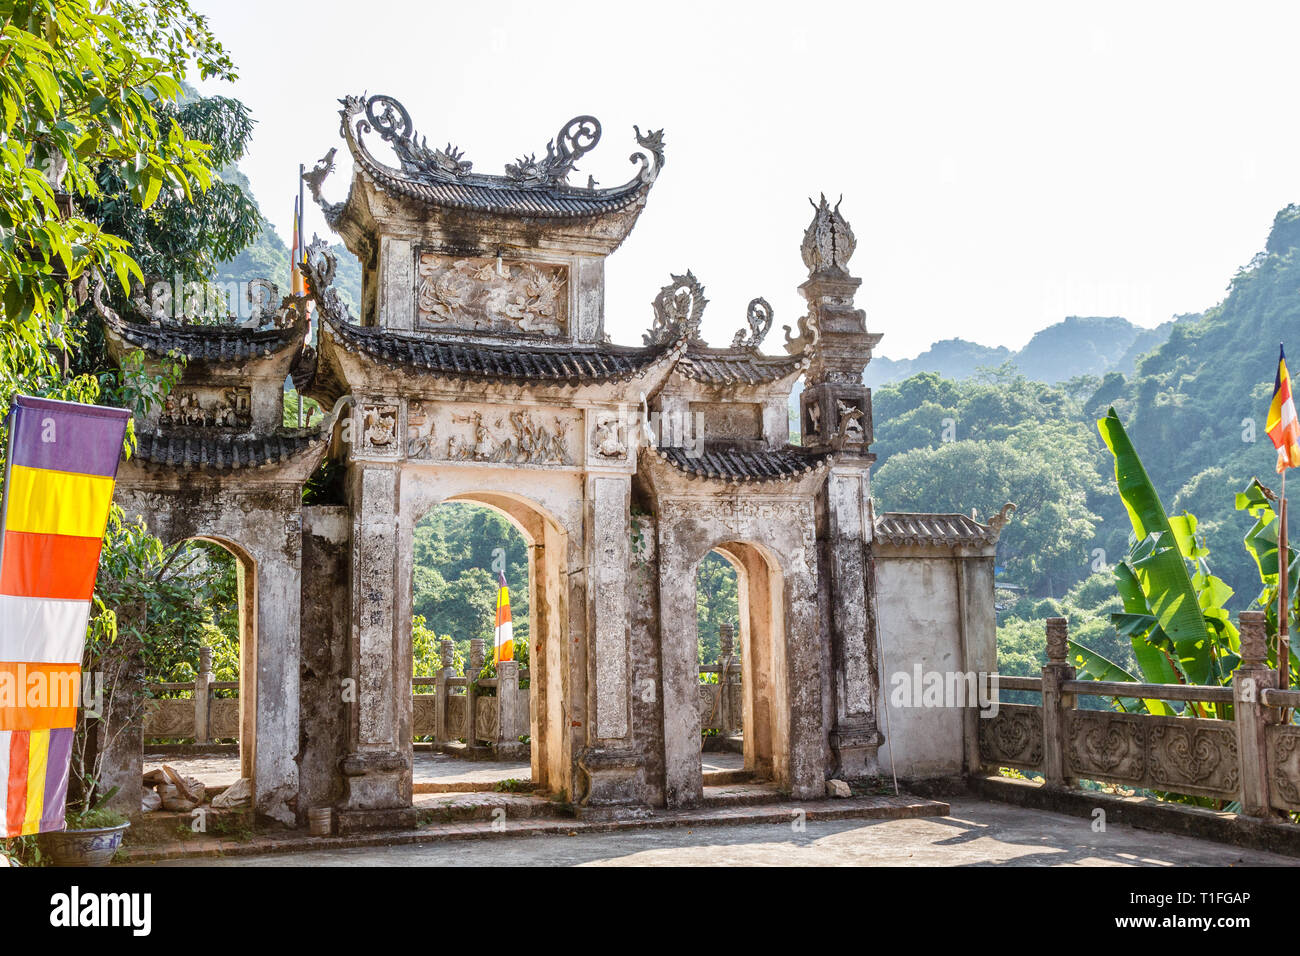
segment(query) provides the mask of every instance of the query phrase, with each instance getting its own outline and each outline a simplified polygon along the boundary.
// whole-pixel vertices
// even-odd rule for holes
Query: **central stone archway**
[[[463,502],[485,506],[505,517],[521,533],[528,549],[528,629],[530,645],[530,697],[531,777],[537,786],[549,792],[568,796],[576,791],[571,771],[571,750],[566,748],[565,715],[565,683],[569,598],[565,584],[568,577],[569,533],[543,505],[518,493],[484,488],[481,478],[443,474],[431,469],[416,469],[404,478],[404,487],[411,499],[413,521],[402,523],[403,532],[398,545],[400,554],[412,557],[414,526],[441,504]],[[405,599],[409,606],[413,591],[413,566]],[[411,665],[410,659],[398,662],[399,674],[409,671]]]

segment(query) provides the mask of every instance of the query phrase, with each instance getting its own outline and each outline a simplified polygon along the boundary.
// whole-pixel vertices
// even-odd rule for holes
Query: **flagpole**
[[[297,241],[298,247],[294,251],[294,269],[299,269],[302,257],[305,211],[303,187],[304,164],[300,164],[298,182],[299,191],[298,198],[298,220]],[[303,409],[304,401],[301,393],[295,384],[298,418],[298,428],[304,428],[304,418]],[[302,306],[304,310],[308,307],[304,302]]]
[[[1286,493],[1286,467],[1281,470],[1281,489],[1279,511],[1278,558],[1279,566],[1278,629],[1278,659],[1279,687],[1284,690],[1289,686],[1289,636],[1288,632],[1289,604],[1288,596],[1289,582],[1289,549],[1287,539],[1288,511]],[[1286,710],[1282,712],[1285,720]]]

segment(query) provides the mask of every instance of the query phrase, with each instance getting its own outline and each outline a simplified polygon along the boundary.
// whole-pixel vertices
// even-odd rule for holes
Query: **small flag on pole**
[[[1300,427],[1293,399],[1291,384],[1285,360],[1284,352],[1280,346],[1279,362],[1275,382],[1275,389],[1266,420],[1266,430],[1277,451],[1277,470],[1280,474],[1290,467],[1300,467]]]
[[[293,222],[292,247],[290,251],[291,265],[291,292],[295,295],[302,295],[306,293],[304,278],[301,271],[299,258],[301,249],[300,226],[300,210],[296,199],[295,204]]]
[[[4,508],[0,515],[0,838],[64,829],[70,760],[80,694],[81,664],[93,591],[129,410],[17,396],[10,413],[9,453],[5,468]]]
[[[503,572],[499,572],[499,588],[496,609],[495,640],[495,663],[513,660],[513,639],[511,613],[509,599],[509,592]]]

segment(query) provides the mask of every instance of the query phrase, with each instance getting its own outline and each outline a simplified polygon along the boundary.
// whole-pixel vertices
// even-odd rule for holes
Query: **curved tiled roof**
[[[999,534],[1000,526],[981,524],[969,516],[957,513],[889,513],[881,513],[875,521],[875,535],[878,540],[900,545],[932,545],[943,546],[966,545],[982,545],[996,543]]]
[[[829,453],[812,453],[791,445],[777,450],[743,450],[726,447],[710,447],[706,445],[702,453],[695,456],[686,448],[655,448],[657,454],[680,471],[695,477],[719,480],[729,483],[780,481],[795,479],[823,469],[830,457]]]
[[[620,211],[642,200],[649,193],[650,183],[635,181],[622,188],[611,190],[590,190],[573,187],[522,187],[511,180],[488,176],[468,176],[453,183],[417,178],[399,173],[374,161],[362,152],[358,157],[358,165],[385,191],[417,200],[432,206],[503,215],[561,219],[586,219]]]
[[[676,367],[687,378],[704,383],[724,385],[766,384],[799,372],[807,367],[808,361],[804,355],[782,356],[766,356],[751,350],[737,351],[725,350],[709,351],[691,350],[686,353]]]
[[[166,322],[156,325],[141,324],[104,316],[105,327],[128,345],[156,355],[165,355],[174,351],[191,362],[236,363],[265,357],[300,345],[306,333],[305,315],[289,327],[260,330]]]
[[[166,466],[180,470],[208,470],[229,471],[264,468],[288,462],[321,447],[328,437],[318,428],[310,431],[264,436],[240,437],[211,433],[141,433],[132,460],[147,464]]]
[[[669,357],[681,347],[678,343],[639,348],[597,344],[554,345],[550,344],[488,344],[425,333],[413,334],[360,326],[323,315],[324,323],[339,347],[383,361],[434,372],[447,377],[478,380],[507,380],[543,383],[592,384],[628,379],[659,360]]]

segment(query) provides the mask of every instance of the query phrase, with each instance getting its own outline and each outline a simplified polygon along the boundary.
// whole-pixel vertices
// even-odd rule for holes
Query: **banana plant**
[[[1188,512],[1170,519],[1113,407],[1097,423],[1101,437],[1114,457],[1116,483],[1133,530],[1129,554],[1115,565],[1114,574],[1124,610],[1110,616],[1118,632],[1130,639],[1141,675],[1140,680],[1116,664],[1072,641],[1071,650],[1082,678],[1152,683],[1227,684],[1240,660],[1239,636],[1224,606],[1233,590],[1211,573],[1208,564],[1209,550],[1197,532],[1196,518]],[[1155,699],[1119,698],[1118,707],[1170,715],[1180,713],[1176,705]],[[1200,716],[1229,716],[1231,705],[1195,703],[1188,705],[1188,711]]]
[[[1270,666],[1277,667],[1276,642],[1278,615],[1278,546],[1279,530],[1278,515],[1273,503],[1273,496],[1257,479],[1252,479],[1245,490],[1236,495],[1236,510],[1247,512],[1256,521],[1244,538],[1244,545],[1255,561],[1263,586],[1255,605],[1266,612]],[[1290,632],[1295,636],[1300,625],[1300,559],[1300,552],[1288,545],[1288,592],[1289,596],[1288,623]],[[1291,679],[1288,684],[1295,687],[1300,669],[1300,658],[1292,645],[1290,655]]]

